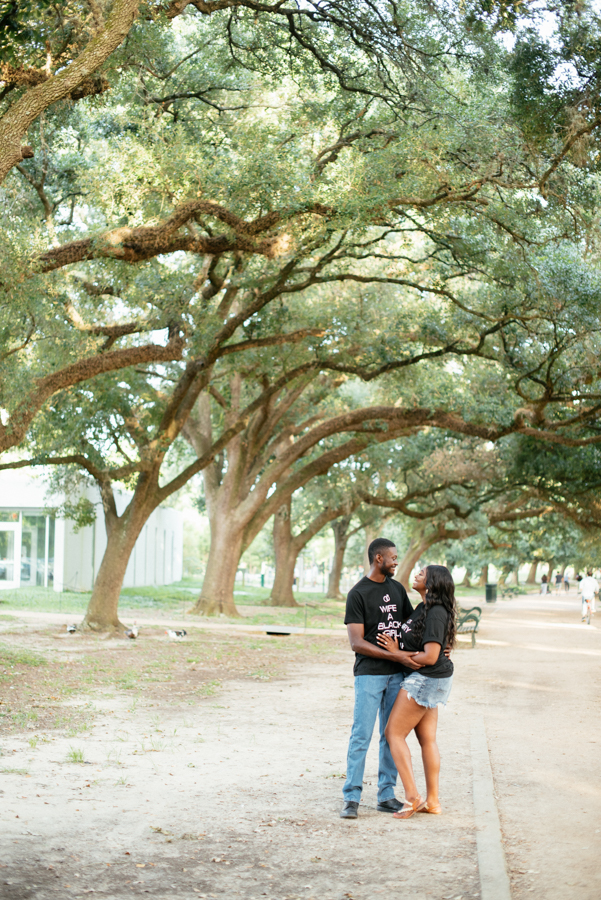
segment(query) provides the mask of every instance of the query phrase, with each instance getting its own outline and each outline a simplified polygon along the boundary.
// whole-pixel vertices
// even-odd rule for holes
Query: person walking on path
[[[563,582],[563,575],[562,573],[558,571],[555,577],[555,582],[556,592],[559,593]]]
[[[569,578],[569,577],[566,570],[563,578],[564,588],[565,592],[569,592],[570,587]]]
[[[351,647],[355,653],[354,675],[355,695],[353,723],[348,750],[346,780],[343,789],[344,804],[340,816],[344,818],[356,818],[361,797],[366,757],[378,713],[380,735],[377,810],[393,813],[403,805],[394,797],[397,772],[385,735],[385,727],[406,671],[418,670],[421,664],[412,662],[410,653],[398,653],[394,660],[388,651],[378,646],[377,635],[387,633],[397,648],[402,622],[411,616],[413,610],[404,587],[392,578],[397,565],[397,552],[393,542],[384,538],[376,538],[368,548],[370,571],[350,591],[347,598],[345,622]]]
[[[595,595],[599,593],[599,585],[596,579],[593,577],[592,570],[588,570],[586,576],[580,581],[579,586],[582,596],[582,622],[584,623],[586,619],[587,605],[590,604],[591,612],[595,613]]]
[[[548,589],[548,585],[547,576],[548,575],[544,574],[541,579],[540,592],[542,594],[546,594]]]
[[[413,588],[420,594],[422,601],[403,625],[400,645],[387,635],[381,634],[377,640],[396,659],[399,652],[409,650],[414,664],[420,662],[421,668],[416,671],[408,670],[389,718],[385,733],[394,760],[405,790],[405,799],[402,809],[393,814],[396,819],[408,819],[418,812],[440,814],[439,789],[440,756],[436,740],[439,705],[446,705],[452,685],[454,665],[445,653],[445,647],[453,647],[456,631],[456,609],[453,578],[445,566],[431,565],[422,569],[415,578]],[[417,788],[413,771],[410,750],[405,739],[413,729],[421,747],[426,783],[426,800],[422,799]]]

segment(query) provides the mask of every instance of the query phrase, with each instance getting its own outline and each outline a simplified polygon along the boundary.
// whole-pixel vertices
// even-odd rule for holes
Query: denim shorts
[[[435,708],[440,705],[445,706],[451,691],[453,676],[442,678],[435,678],[423,675],[418,672],[413,672],[404,679],[401,687],[418,705],[430,708]]]

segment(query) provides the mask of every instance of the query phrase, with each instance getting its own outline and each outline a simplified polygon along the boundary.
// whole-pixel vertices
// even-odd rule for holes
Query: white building
[[[72,521],[47,514],[47,507],[59,507],[65,497],[55,496],[48,498],[43,476],[27,473],[22,470],[5,470],[0,473],[0,589],[34,586],[53,587],[55,591],[71,590],[88,592],[93,586],[107,543],[100,495],[96,488],[88,488],[84,494],[95,504],[96,518],[94,523],[77,531]],[[169,584],[181,580],[183,573],[183,516],[179,511],[161,506],[153,512],[136,542],[125,576],[124,587],[128,587]],[[118,493],[117,509],[120,514],[128,502],[127,493]]]

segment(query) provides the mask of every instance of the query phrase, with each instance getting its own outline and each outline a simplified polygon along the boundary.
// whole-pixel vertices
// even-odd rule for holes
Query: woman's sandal
[[[414,815],[425,802],[419,797],[412,801],[404,800],[402,809],[394,813],[393,814],[393,818],[400,819],[407,819]]]
[[[416,811],[418,812],[439,815],[443,812],[440,804],[430,807],[428,806],[427,802],[424,801],[419,807]]]

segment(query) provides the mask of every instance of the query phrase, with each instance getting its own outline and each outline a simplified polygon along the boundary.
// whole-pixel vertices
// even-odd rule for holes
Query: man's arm
[[[347,625],[347,631],[351,647],[353,651],[362,655],[392,661],[417,669],[422,666],[413,662],[412,655],[406,651],[399,650],[397,645],[396,650],[381,649],[373,644],[365,640],[364,635],[364,624],[352,623]]]

